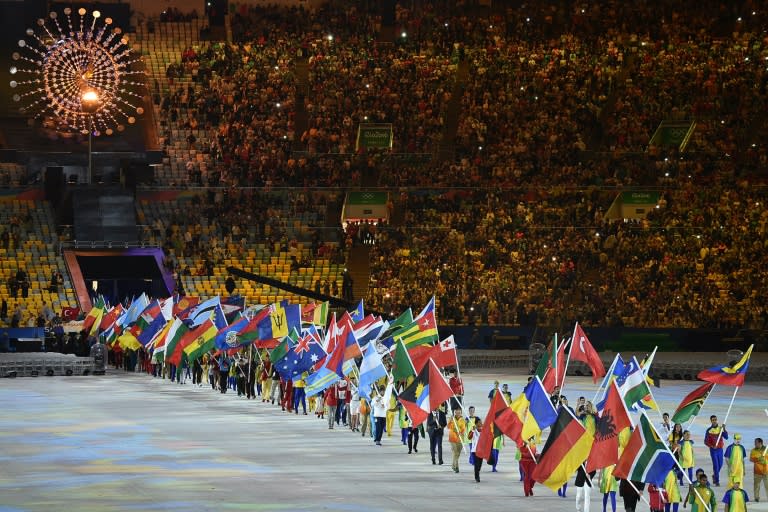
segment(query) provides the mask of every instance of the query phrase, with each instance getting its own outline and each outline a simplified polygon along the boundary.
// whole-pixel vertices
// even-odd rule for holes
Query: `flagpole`
[[[671,457],[678,469],[685,477],[689,484],[693,486],[693,483],[687,473],[682,467],[677,459],[671,451],[668,446],[666,442],[664,442],[665,449],[669,453]],[[694,492],[699,499],[704,505],[705,509],[709,512],[717,512],[711,510],[709,506],[703,499],[696,488],[693,487]],[[650,421],[644,411],[641,414],[645,416],[654,432],[660,439],[662,438],[659,434],[656,428]]]
[[[728,418],[732,408],[735,398],[740,386],[736,386],[733,394],[722,425],[725,426],[727,423]],[[718,445],[722,436],[724,429],[722,426],[721,428],[714,446]]]
[[[713,385],[709,392],[702,403],[698,413],[693,417],[685,428],[684,430],[690,430],[691,427],[695,421],[701,413],[701,411],[706,403],[707,400],[714,390],[716,386],[716,383],[713,383]]]
[[[566,343],[570,343],[568,351],[568,356],[566,360],[563,376],[562,382],[560,386],[560,391],[562,395],[562,392],[564,387],[564,383],[567,375],[567,371],[569,364],[571,356],[573,345],[573,340],[574,339],[570,338],[563,342]]]
[[[550,366],[549,370],[554,370],[555,374],[555,387],[560,387],[559,377],[557,369],[558,363],[558,334],[556,331],[554,334],[554,340],[553,351],[551,356],[554,364]]]
[[[614,370],[618,360],[619,354],[617,353],[607,373],[606,381],[611,376]],[[593,405],[597,403],[597,399],[603,389],[603,382],[601,382],[595,395],[592,401]]]

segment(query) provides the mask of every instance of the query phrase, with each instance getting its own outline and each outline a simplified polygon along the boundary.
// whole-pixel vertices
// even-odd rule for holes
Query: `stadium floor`
[[[304,511],[331,510],[355,511],[446,510],[546,510],[553,512],[574,510],[575,489],[569,487],[567,500],[537,484],[534,498],[524,498],[511,445],[502,450],[498,474],[483,468],[482,483],[475,484],[466,454],[462,456],[461,474],[454,474],[450,467],[450,447],[444,439],[445,466],[431,465],[427,438],[420,441],[418,454],[409,455],[399,441],[399,431],[379,447],[345,429],[328,430],[326,423],[312,416],[290,416],[271,405],[213,392],[207,387],[182,386],[147,376],[111,371],[106,376],[3,379],[0,383],[0,511],[37,510],[119,511],[132,510],[281,510]],[[748,450],[756,436],[768,437],[764,384],[749,384],[740,390],[728,424],[730,433],[740,432]],[[484,416],[488,402],[486,397],[494,379],[509,383],[513,395],[527,379],[521,372],[468,371],[464,374],[468,403],[477,405],[479,415]],[[663,410],[672,412],[681,398],[696,386],[693,382],[669,381],[654,393]],[[733,388],[717,387],[702,412],[724,417]],[[706,421],[700,417],[692,427],[697,464],[711,473],[711,464],[702,442]],[[581,393],[590,399],[596,388],[587,377],[568,377],[565,390],[572,404]],[[601,495],[592,490],[592,510],[601,510]],[[752,464],[748,463],[745,489],[752,493]],[[750,510],[768,510],[768,503],[750,504]],[[715,489],[719,500],[724,489]]]

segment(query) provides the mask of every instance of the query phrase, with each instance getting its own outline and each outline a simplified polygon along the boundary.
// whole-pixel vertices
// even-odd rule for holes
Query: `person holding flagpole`
[[[463,445],[463,440],[466,438],[467,432],[466,420],[462,416],[462,410],[459,406],[453,409],[453,416],[450,422],[448,422],[449,437],[449,441],[452,451],[452,468],[455,473],[459,473],[459,460]],[[409,454],[410,452],[410,445],[409,447]]]
[[[716,415],[710,416],[711,425],[706,429],[704,443],[709,449],[713,467],[713,474],[712,478],[714,486],[720,486],[720,471],[723,465],[724,459],[723,449],[724,445],[724,439],[727,440],[729,436],[724,423],[721,427],[718,423],[718,419]]]

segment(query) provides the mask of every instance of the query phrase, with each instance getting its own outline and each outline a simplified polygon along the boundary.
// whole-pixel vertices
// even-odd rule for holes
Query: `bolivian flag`
[[[554,491],[563,486],[576,471],[579,466],[588,458],[594,438],[594,432],[589,432],[573,414],[567,408],[561,408],[558,415],[557,421],[553,424],[548,438],[532,476],[535,481],[541,483]]]

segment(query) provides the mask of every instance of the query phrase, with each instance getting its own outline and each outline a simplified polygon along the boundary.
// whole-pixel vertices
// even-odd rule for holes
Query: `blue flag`
[[[311,337],[307,335],[300,339],[288,352],[285,357],[275,364],[275,368],[282,377],[286,379],[290,379],[307,371],[325,357],[326,353],[320,344],[314,341]]]
[[[372,343],[367,345],[360,368],[359,383],[359,389],[358,391],[360,396],[370,400],[370,391],[373,384],[380,379],[388,374],[386,369],[383,365],[381,355],[376,351],[375,344]]]

